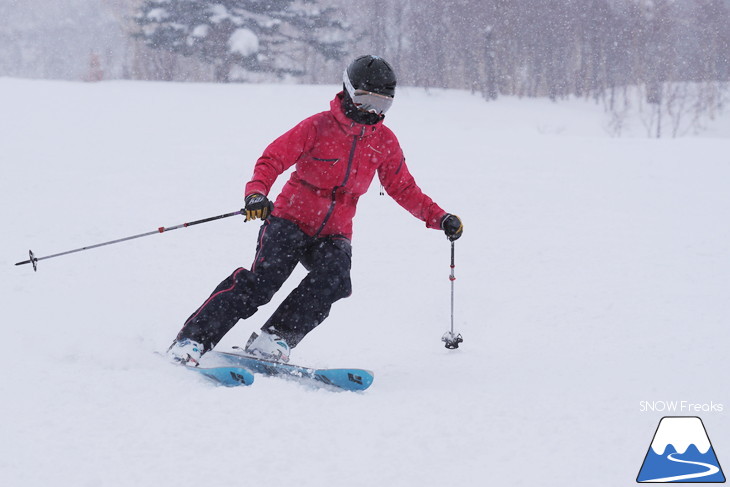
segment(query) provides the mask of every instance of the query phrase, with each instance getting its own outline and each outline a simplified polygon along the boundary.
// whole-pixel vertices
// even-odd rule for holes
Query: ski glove
[[[455,215],[451,214],[446,214],[441,221],[441,227],[445,233],[448,239],[452,242],[460,238],[463,232],[463,224],[459,217]]]
[[[254,220],[258,218],[266,220],[273,210],[274,207],[272,202],[270,202],[266,196],[259,193],[253,193],[245,197],[245,209],[246,217],[245,221]]]

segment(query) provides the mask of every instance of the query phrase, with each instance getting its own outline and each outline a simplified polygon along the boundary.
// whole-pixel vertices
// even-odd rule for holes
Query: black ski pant
[[[211,350],[239,320],[249,318],[263,305],[269,302],[300,262],[309,273],[281,304],[261,329],[274,332],[286,340],[290,347],[295,347],[303,338],[327,317],[334,302],[351,294],[351,241],[342,236],[311,237],[302,232],[296,224],[285,219],[270,216],[263,224],[259,233],[256,256],[251,270],[240,268],[218,285],[208,299],[188,318],[176,339],[191,339],[202,344],[205,350]]]

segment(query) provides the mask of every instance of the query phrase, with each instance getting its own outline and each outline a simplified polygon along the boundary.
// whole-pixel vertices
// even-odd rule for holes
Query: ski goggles
[[[355,106],[360,110],[381,115],[385,113],[391,106],[393,102],[393,97],[387,96],[364,90],[359,89],[355,89],[350,81],[346,69],[343,75],[343,81],[346,89]]]

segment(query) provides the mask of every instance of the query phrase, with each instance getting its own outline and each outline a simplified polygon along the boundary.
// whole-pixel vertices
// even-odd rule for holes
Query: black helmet
[[[357,57],[346,69],[346,75],[355,90],[362,90],[391,97],[395,96],[396,79],[395,72],[387,61],[377,56],[369,55]]]
[[[367,55],[356,58],[347,68],[343,74],[343,83],[348,94],[358,108],[363,111],[379,114],[384,114],[391,105],[395,94],[396,76],[390,64],[378,56]]]

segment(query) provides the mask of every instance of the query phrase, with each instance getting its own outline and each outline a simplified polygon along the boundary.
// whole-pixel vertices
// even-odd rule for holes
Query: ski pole
[[[66,251],[42,257],[35,257],[34,253],[30,249],[29,254],[29,259],[15,264],[17,266],[31,263],[35,272],[37,269],[37,263],[42,260],[53,258],[74,253],[130,240],[168,231],[169,231],[209,222],[245,213],[243,209],[238,211],[189,222],[169,227],[160,227],[155,230],[106,242]]]
[[[463,340],[461,334],[454,334],[454,284],[455,278],[455,260],[454,253],[455,244],[453,240],[451,243],[451,263],[450,268],[451,270],[449,278],[451,282],[451,326],[450,331],[447,331],[442,337],[442,341],[445,342],[445,347],[449,349],[456,349]]]

